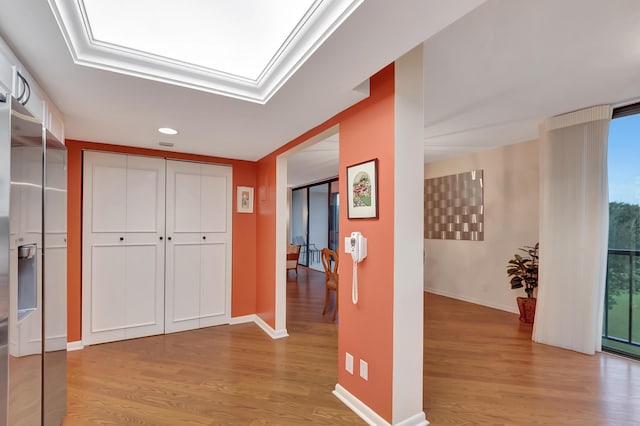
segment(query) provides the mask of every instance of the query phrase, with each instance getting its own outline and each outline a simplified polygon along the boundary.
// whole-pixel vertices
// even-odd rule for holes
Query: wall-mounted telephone
[[[360,232],[352,232],[350,237],[345,237],[345,252],[351,254],[353,262],[352,298],[352,302],[357,305],[358,299],[358,274],[357,276],[358,263],[362,262],[367,255],[367,238],[363,237]]]
[[[361,262],[367,255],[367,239],[359,232],[353,232],[349,238],[348,237],[349,243],[350,251],[353,261],[357,263]]]

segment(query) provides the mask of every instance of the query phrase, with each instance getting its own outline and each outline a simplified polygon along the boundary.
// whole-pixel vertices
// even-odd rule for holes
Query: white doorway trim
[[[330,128],[308,139],[276,157],[276,229],[275,284],[275,329],[276,333],[286,335],[286,261],[287,227],[288,210],[287,197],[287,158],[294,154],[339,132],[339,123]]]

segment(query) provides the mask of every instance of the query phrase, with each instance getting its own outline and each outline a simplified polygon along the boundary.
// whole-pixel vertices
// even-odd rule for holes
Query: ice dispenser
[[[22,245],[18,247],[18,308],[17,312],[18,322],[26,317],[37,308],[37,258],[36,254],[37,248],[35,244]]]

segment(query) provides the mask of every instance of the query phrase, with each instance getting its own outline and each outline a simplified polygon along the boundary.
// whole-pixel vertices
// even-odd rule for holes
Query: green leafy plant
[[[508,276],[511,277],[510,283],[512,289],[524,288],[527,298],[533,298],[534,289],[538,286],[539,243],[536,243],[535,246],[526,246],[518,249],[527,254],[523,255],[515,253],[514,258],[508,261],[507,271]]]

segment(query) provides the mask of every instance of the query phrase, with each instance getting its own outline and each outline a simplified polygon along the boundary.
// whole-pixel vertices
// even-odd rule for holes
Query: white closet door
[[[165,159],[128,155],[127,160],[126,218],[126,289],[125,298],[127,305],[125,337],[131,338],[164,333],[164,245],[165,213]]]
[[[201,164],[201,189],[201,215],[202,245],[201,249],[200,328],[229,322],[231,307],[231,220],[232,171],[231,167]]]
[[[91,344],[157,334],[164,332],[163,306],[164,302],[164,230],[164,192],[165,170],[163,159],[91,152],[86,152],[84,156],[83,223],[83,344]]]
[[[167,228],[165,298],[165,332],[174,332],[197,328],[199,327],[200,253],[201,187],[200,164],[176,161],[167,161],[167,195],[166,224]]]
[[[228,323],[230,318],[231,206],[231,171],[230,167],[172,161],[167,161],[167,216],[166,289],[165,332],[172,332]]]

